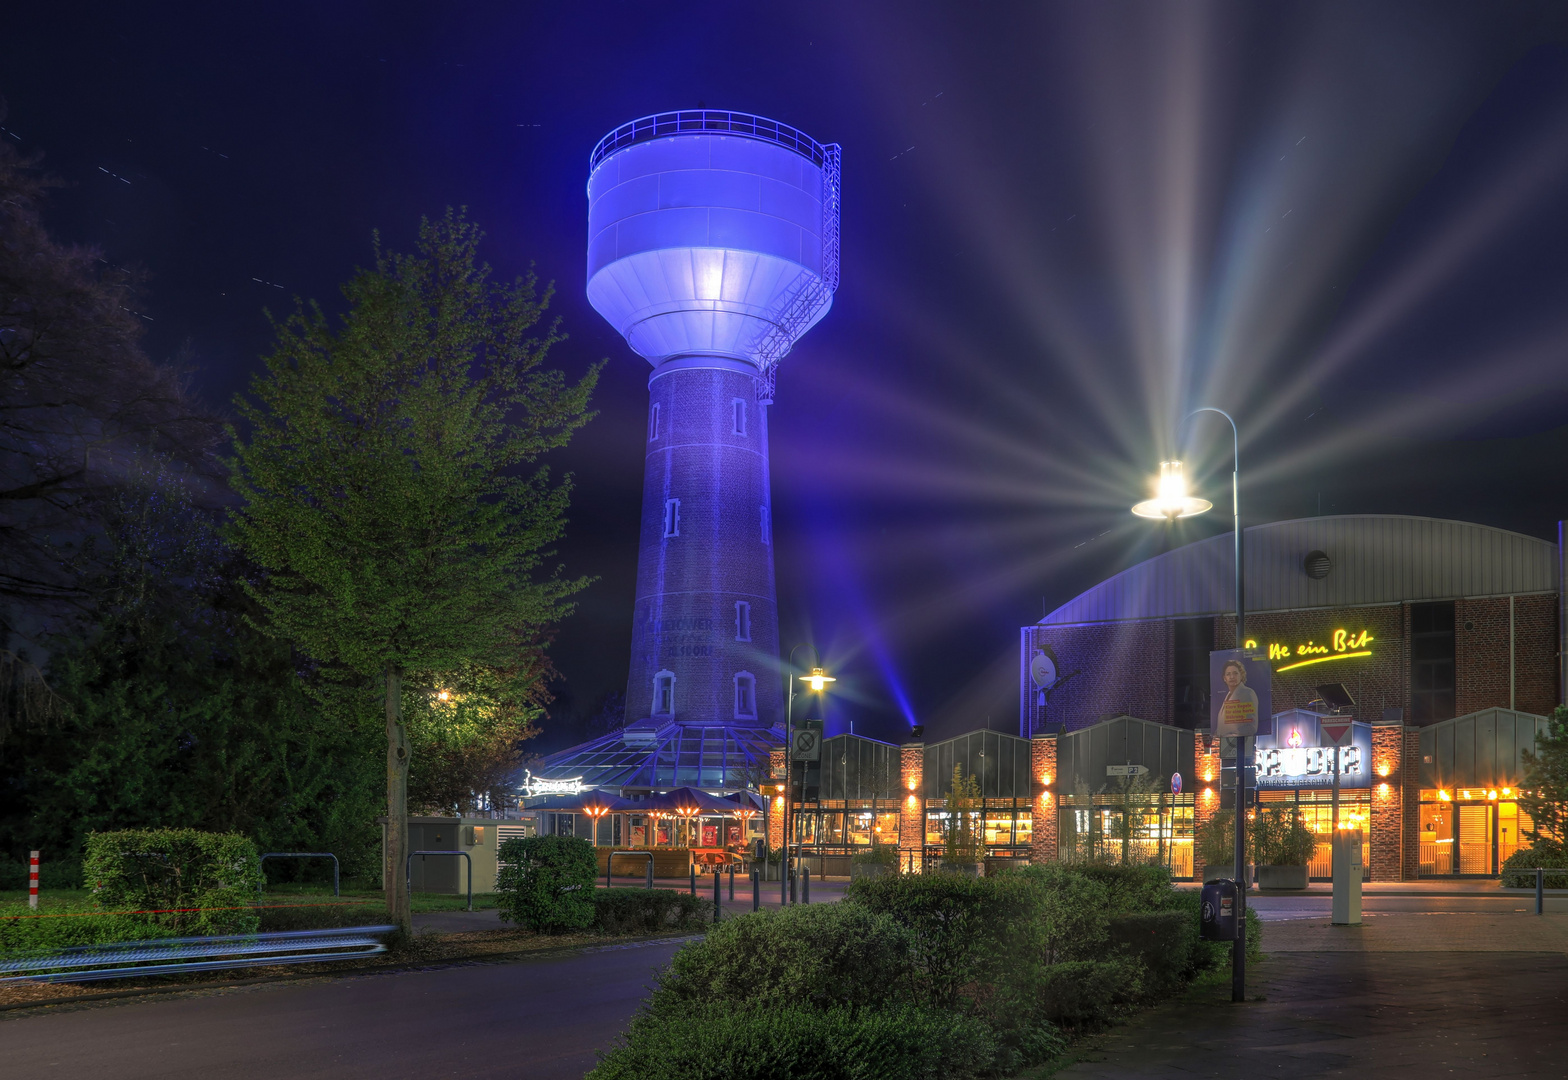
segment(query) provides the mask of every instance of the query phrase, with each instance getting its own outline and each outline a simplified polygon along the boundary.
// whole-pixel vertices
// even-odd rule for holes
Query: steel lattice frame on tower
[[[839,146],[821,144],[789,126],[749,114],[700,110],[657,114],[621,126],[601,140],[590,158],[587,296],[593,305],[653,367],[645,448],[645,484],[627,704],[628,726],[645,730],[669,723],[726,724],[766,728],[782,722],[783,694],[773,560],[767,413],[777,361],[828,311],[838,282]]]

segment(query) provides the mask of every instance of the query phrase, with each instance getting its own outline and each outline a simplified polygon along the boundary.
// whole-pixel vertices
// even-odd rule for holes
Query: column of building
[[[1403,878],[1405,809],[1403,795],[1406,777],[1410,774],[1405,761],[1405,730],[1402,722],[1374,721],[1372,727],[1372,779],[1370,832],[1371,854],[1370,876],[1372,881],[1399,881]]]
[[[923,742],[903,744],[900,750],[901,791],[899,843],[901,868],[907,872],[918,872],[922,869],[925,834],[923,787]]]
[[[788,785],[785,749],[781,747],[770,750],[770,773],[773,783],[767,786],[766,794],[769,800],[768,842],[770,850],[777,850],[783,847],[784,841],[785,795]]]
[[[1030,853],[1031,861],[1036,864],[1056,860],[1058,855],[1057,772],[1057,742],[1056,735],[1035,735],[1031,741],[1031,790],[1036,793],[1031,810],[1033,814]]]
[[[1219,793],[1221,770],[1219,738],[1198,731],[1195,736],[1194,747],[1196,781],[1194,822],[1195,834],[1200,834],[1204,825],[1218,813],[1220,805]],[[1201,873],[1200,859],[1194,851],[1195,872]]]

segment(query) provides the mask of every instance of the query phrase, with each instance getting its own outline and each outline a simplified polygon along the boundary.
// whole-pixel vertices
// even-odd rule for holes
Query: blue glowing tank
[[[626,124],[603,138],[590,156],[587,296],[593,305],[652,366],[646,436],[644,498],[627,704],[627,718],[766,726],[783,721],[773,560],[767,429],[775,365],[828,310],[838,278],[839,146],[821,144],[787,125],[746,114],[706,110],[660,114]],[[678,782],[704,784],[708,778],[695,771]]]

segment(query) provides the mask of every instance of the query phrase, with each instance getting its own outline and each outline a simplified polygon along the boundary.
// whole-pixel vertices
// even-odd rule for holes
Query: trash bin
[[[1207,882],[1203,887],[1201,897],[1201,918],[1200,935],[1203,940],[1216,941],[1232,941],[1236,939],[1237,931],[1236,913],[1237,907],[1237,884],[1228,878]]]

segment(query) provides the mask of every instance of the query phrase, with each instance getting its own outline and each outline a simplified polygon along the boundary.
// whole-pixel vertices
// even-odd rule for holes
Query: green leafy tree
[[[450,210],[441,220],[422,222],[413,254],[387,253],[376,238],[374,266],[358,272],[343,289],[349,309],[337,327],[313,304],[274,324],[278,344],[246,397],[236,402],[247,431],[233,437],[232,484],[245,502],[233,517],[233,535],[266,575],[252,590],[274,631],[324,666],[380,682],[386,731],[388,913],[405,928],[411,925],[404,862],[410,744],[402,705],[405,678],[429,686],[469,665],[513,671],[520,642],[570,613],[568,597],[586,584],[545,565],[564,527],[571,478],[556,483],[537,459],[586,424],[599,365],[574,384],[545,364],[549,348],[561,339],[557,324],[539,326],[551,295],[531,277],[499,284],[477,257],[481,230]]]
[[[983,835],[980,821],[983,805],[982,790],[977,776],[965,774],[961,765],[955,764],[946,804],[948,816],[944,839],[944,859],[957,863],[979,863],[984,853]]]
[[[496,886],[501,917],[538,932],[556,933],[587,928],[593,921],[597,864],[593,845],[586,840],[556,835],[508,839],[498,849],[498,870]]]
[[[1533,844],[1547,843],[1561,848],[1568,843],[1568,708],[1559,705],[1549,719],[1547,733],[1537,737],[1535,750],[1523,753],[1525,769],[1522,788],[1518,796],[1519,805],[1530,815],[1534,827],[1525,834]]]

